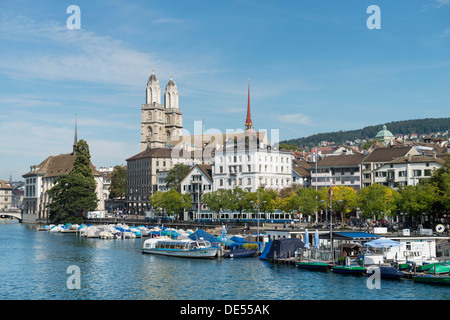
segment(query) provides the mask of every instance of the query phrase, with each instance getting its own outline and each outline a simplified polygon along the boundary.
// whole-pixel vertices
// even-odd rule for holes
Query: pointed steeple
[[[250,80],[249,78],[248,87],[248,99],[247,112],[247,116],[245,122],[245,131],[253,131],[253,124],[251,119],[250,104]]]
[[[74,156],[76,152],[76,147],[78,143],[77,134],[77,115],[75,115],[75,131],[74,138],[73,151]]]

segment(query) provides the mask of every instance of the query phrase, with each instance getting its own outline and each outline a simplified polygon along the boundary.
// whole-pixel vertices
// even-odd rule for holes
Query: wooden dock
[[[297,261],[298,263],[299,261],[297,258],[293,257],[292,258],[288,258],[274,259],[272,261],[277,264],[283,264],[292,265],[296,265]]]

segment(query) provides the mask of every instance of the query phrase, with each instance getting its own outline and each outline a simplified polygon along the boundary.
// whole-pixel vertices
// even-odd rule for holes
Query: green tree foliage
[[[298,204],[299,202],[300,212],[307,215],[312,215],[316,212],[317,212],[319,205],[319,194],[315,189],[311,188],[301,188],[297,190],[297,193],[299,197]]]
[[[395,190],[383,185],[377,184],[376,183],[364,188],[359,190],[359,205],[362,212],[365,217],[370,218],[374,218],[379,219],[383,217],[383,214],[392,215],[396,209],[399,197],[399,193]]]
[[[448,154],[444,157],[445,161],[442,167],[436,170],[434,170],[432,176],[428,179],[421,180],[420,184],[429,183],[434,184],[437,188],[438,198],[433,207],[433,211],[442,213],[446,212],[446,213],[450,212],[450,155]]]
[[[213,211],[217,213],[224,210],[229,208],[231,203],[230,194],[230,190],[225,189],[221,189],[216,191],[205,193],[202,197],[201,201],[205,204]]]
[[[175,164],[173,168],[169,171],[167,176],[166,179],[166,187],[169,188],[174,188],[177,192],[181,193],[181,181],[184,179],[191,169],[189,166],[182,163],[177,163],[179,164]]]
[[[191,196],[188,194],[181,194],[173,188],[165,192],[157,191],[150,197],[149,202],[153,207],[157,211],[163,211],[170,215],[174,215],[183,213],[183,209],[189,209],[191,206]]]
[[[246,197],[248,192],[239,187],[229,190],[229,192],[228,196],[230,200],[229,203],[229,209],[232,211],[238,211],[241,215],[241,220],[242,218],[242,211],[245,209],[246,205]]]
[[[341,226],[345,228],[345,221],[346,215],[355,210],[356,210],[358,203],[358,195],[354,189],[348,186],[334,186],[333,189],[333,211],[341,213]]]
[[[127,171],[125,167],[123,166],[118,166],[118,165],[114,167],[111,178],[111,184],[109,188],[110,193],[109,198],[114,199],[122,198],[126,197],[127,191]]]
[[[61,175],[54,179],[54,186],[48,192],[50,198],[50,202],[48,206],[50,210],[50,219],[55,223],[80,223],[85,216],[86,212],[95,210],[97,206],[97,196],[95,191],[96,185],[90,164],[90,158],[89,147],[86,141],[80,140],[75,147],[76,157],[71,172],[66,175]]]
[[[439,191],[437,186],[433,183],[423,183],[416,186],[409,186],[403,187],[399,189],[400,197],[397,204],[401,212],[407,213],[411,216],[416,216],[423,224],[423,215],[433,215],[434,213],[433,209],[436,202],[439,201]]]

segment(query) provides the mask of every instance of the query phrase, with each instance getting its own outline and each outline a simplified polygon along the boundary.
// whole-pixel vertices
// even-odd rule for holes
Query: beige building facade
[[[49,156],[39,164],[30,166],[30,171],[22,176],[25,180],[25,187],[23,205],[24,222],[48,221],[49,217],[49,211],[48,206],[50,199],[47,192],[54,186],[54,179],[60,175],[67,174],[73,169],[73,165],[77,154],[73,153],[63,154],[56,156]],[[97,205],[96,211],[104,212],[105,207],[103,184],[103,175],[95,169],[91,163],[91,168],[96,183]]]
[[[11,209],[12,203],[12,192],[13,188],[5,181],[4,180],[0,180],[0,211],[5,211]]]

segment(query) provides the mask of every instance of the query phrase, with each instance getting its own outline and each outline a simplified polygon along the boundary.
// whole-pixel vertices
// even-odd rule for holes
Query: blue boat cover
[[[260,255],[260,259],[265,259],[286,258],[295,256],[295,251],[300,248],[304,249],[304,242],[297,238],[289,238],[287,239],[280,239],[274,240],[270,242],[266,245],[262,254]]]
[[[272,240],[270,240],[270,241],[266,243],[263,251],[259,257],[260,259],[265,260],[267,259],[267,255],[270,250],[272,244]]]
[[[218,242],[217,238],[212,235],[201,229],[198,229],[197,231],[192,234],[188,236],[191,240],[198,240],[201,238],[202,238],[207,241],[211,242],[211,244]]]

